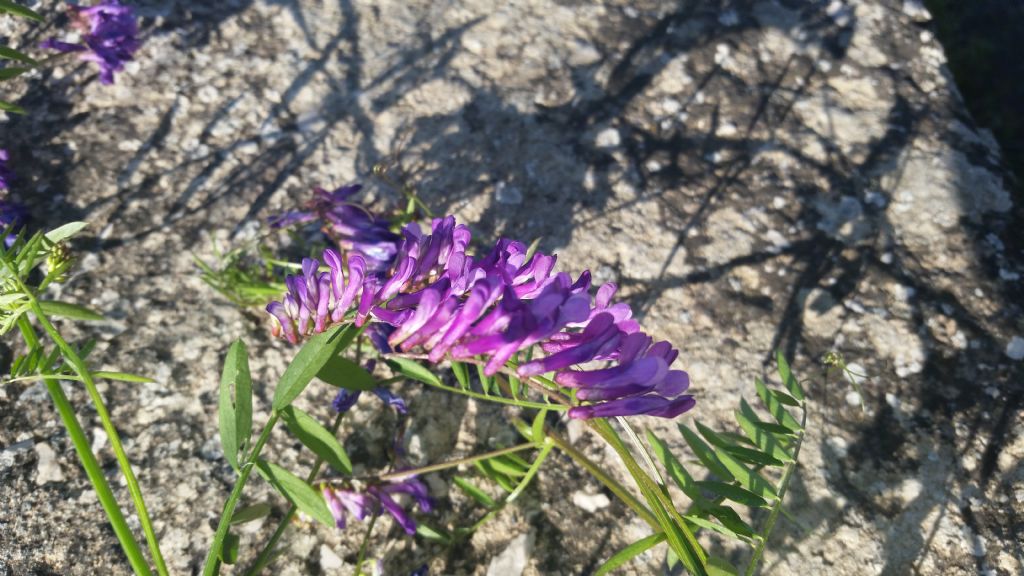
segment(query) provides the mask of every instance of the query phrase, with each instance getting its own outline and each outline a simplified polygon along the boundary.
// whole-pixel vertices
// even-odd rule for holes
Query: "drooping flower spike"
[[[374,274],[385,271],[396,256],[401,237],[390,230],[388,221],[373,214],[363,206],[353,202],[351,198],[363,188],[356,184],[339,188],[331,192],[319,187],[314,189],[314,197],[307,205],[306,210],[288,212],[270,217],[269,224],[276,229],[302,223],[318,221],[322,223],[324,232],[337,243],[343,254],[360,254],[365,259],[367,270]]]
[[[415,477],[410,477],[397,482],[371,486],[364,492],[359,492],[337,488],[327,485],[322,488],[323,495],[338,528],[345,528],[347,515],[351,514],[361,521],[381,509],[387,511],[409,536],[415,534],[417,526],[416,522],[405,508],[394,499],[394,495],[405,494],[415,500],[422,512],[430,512],[433,507],[426,485]]]
[[[553,373],[558,384],[577,389],[576,399],[589,403],[569,409],[572,419],[642,414],[672,418],[693,407],[693,397],[685,394],[690,382],[685,371],[670,368],[679,353],[667,342],[657,342],[642,332],[627,304],[611,302],[617,287],[613,283],[600,286],[595,297],[590,296],[591,275],[585,271],[574,281],[566,272],[553,273],[555,257],[539,253],[528,256],[525,244],[502,239],[481,259],[465,252],[471,240],[469,229],[449,217],[433,221],[428,235],[413,223],[405,228],[393,262],[382,274],[367,275],[365,259],[358,255],[350,256],[346,267],[338,253],[330,249],[324,251],[325,272],[316,260],[303,261],[303,274],[287,279],[288,291],[281,302],[273,302],[266,308],[274,318],[273,332],[294,343],[337,322],[384,324],[390,331],[386,345],[398,351],[421,350],[436,364],[446,357],[456,360],[486,359],[485,373],[492,376],[519,352],[538,345],[545,355],[520,365],[516,371],[521,378]],[[593,362],[608,363],[595,369]]]
[[[41,47],[62,52],[82,52],[81,59],[98,63],[100,69],[100,81],[104,84],[112,84],[114,80],[114,73],[124,70],[124,63],[133,59],[133,55],[141,45],[138,39],[138,29],[133,7],[121,5],[118,0],[104,0],[90,7],[73,6],[69,7],[72,19],[72,26],[82,32],[82,44],[70,43],[51,38],[41,43]]]

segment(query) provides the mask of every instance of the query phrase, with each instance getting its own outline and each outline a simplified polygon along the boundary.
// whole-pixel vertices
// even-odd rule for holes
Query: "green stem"
[[[372,516],[359,551],[356,564],[356,568],[357,576],[361,576],[363,573],[362,566],[364,562],[369,540],[376,522],[380,515],[379,513],[374,513]]]
[[[693,534],[679,514],[670,498],[643,470],[614,430],[606,420],[598,418],[588,420],[587,424],[605,440],[616,452],[637,484],[642,494],[651,506],[653,512],[661,528],[665,533],[670,545],[689,572],[700,575],[707,575],[706,554],[700,546]]]
[[[207,556],[203,571],[203,576],[211,576],[218,572],[218,558],[230,525],[231,518],[243,491],[248,478],[262,450],[279,418],[279,414],[275,411],[270,417],[246,461],[240,468],[240,474],[225,505],[210,549]]]
[[[270,563],[275,546],[287,529],[297,510],[295,505],[291,504],[283,518],[249,570],[245,571],[247,575],[254,575],[260,573]],[[306,478],[307,485],[312,482],[318,474],[324,462],[323,457],[317,456],[313,466]],[[344,418],[345,413],[338,413],[329,430],[335,436]]]
[[[778,492],[778,498],[765,525],[763,536],[758,542],[747,568],[746,576],[753,576],[754,572],[766,545],[769,537],[783,505],[784,498],[797,465],[799,454],[805,434],[807,418],[807,411],[804,407],[802,418],[801,430],[796,447],[793,454],[792,461],[784,473]]]
[[[560,450],[564,452],[585,469],[635,512],[657,532],[663,530],[652,512],[623,486],[582,453],[574,448],[569,442],[553,432],[548,431],[548,436]]]
[[[107,435],[122,473],[125,479],[158,574],[164,576],[168,574],[167,568],[160,551],[158,541],[149,516],[139,485],[123,447],[120,437],[112,421],[90,371],[75,349],[67,343],[46,316],[36,298],[30,294],[31,309],[42,327],[58,347],[80,377],[94,405],[103,428]]]
[[[72,442],[81,463],[90,481],[131,566],[134,572],[139,575],[149,576],[151,572],[141,550],[136,542],[108,483],[69,401],[58,381],[47,379],[46,386]],[[27,317],[23,315],[18,321],[18,326],[30,348],[39,347],[39,341]],[[44,366],[42,371],[49,371],[50,366]]]
[[[467,457],[425,466],[413,469],[409,469],[368,478],[383,481],[389,481],[403,478],[447,469],[502,455],[530,449],[536,447],[535,443],[530,442]]]

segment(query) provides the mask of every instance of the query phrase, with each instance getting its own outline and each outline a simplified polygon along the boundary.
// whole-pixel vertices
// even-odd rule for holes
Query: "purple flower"
[[[408,413],[407,405],[403,399],[386,389],[381,387],[377,387],[372,391],[375,395],[395,410],[399,414],[403,416],[407,415]]]
[[[267,308],[275,320],[273,331],[294,343],[308,334],[321,332],[332,323],[348,321],[388,326],[387,346],[398,351],[422,350],[434,364],[447,356],[455,360],[486,359],[484,373],[494,375],[519,353],[536,346],[545,354],[517,367],[517,376],[528,378],[551,372],[556,383],[576,390],[576,399],[590,404],[570,409],[569,417],[582,418],[642,414],[672,418],[694,406],[692,396],[682,394],[690,387],[687,373],[670,367],[679,353],[667,342],[657,342],[642,332],[628,304],[612,302],[617,286],[605,283],[590,297],[591,275],[585,271],[574,281],[567,273],[552,273],[556,257],[538,253],[528,258],[525,244],[501,239],[482,259],[466,253],[471,237],[468,229],[450,217],[433,220],[429,235],[414,224],[404,228],[393,262],[379,275],[366,274],[364,259],[357,255],[350,256],[346,273],[340,256],[331,249],[323,253],[330,272],[320,272],[316,260],[303,261],[303,275],[287,278],[288,294]],[[377,344],[383,354],[389,349]]]
[[[322,494],[334,518],[338,528],[345,528],[347,514],[351,514],[361,521],[381,508],[391,514],[409,535],[415,534],[417,524],[408,511],[392,497],[403,493],[416,501],[422,512],[430,512],[433,508],[426,485],[415,477],[410,477],[398,482],[371,486],[363,493],[335,488],[325,485],[322,489]]]
[[[9,169],[7,165],[9,161],[9,152],[5,149],[0,149],[0,190],[7,190],[14,178],[14,173]]]
[[[361,394],[361,391],[354,391],[347,389],[341,388],[332,403],[333,409],[340,414],[348,412],[357,402]]]
[[[26,207],[15,202],[4,200],[0,200],[0,230],[8,232],[4,238],[4,243],[7,248],[12,247],[17,238],[17,231],[20,227],[24,226],[28,219],[28,212]]]
[[[317,221],[321,222],[325,232],[345,254],[355,253],[363,256],[371,273],[383,272],[395,258],[401,237],[390,230],[390,222],[374,215],[362,205],[353,202],[349,199],[363,188],[360,184],[354,184],[329,192],[322,188],[314,188],[314,198],[308,202],[306,210],[288,212],[270,217],[269,222],[273,228],[280,228],[296,224]]]
[[[325,485],[322,490],[325,500],[335,520],[337,527],[342,529],[346,527],[346,511],[362,521],[369,515],[375,506],[375,501],[373,497],[367,494],[333,488]]]
[[[117,0],[104,0],[90,7],[69,6],[72,17],[72,26],[82,31],[82,45],[65,42],[52,38],[41,43],[41,47],[62,52],[83,52],[81,59],[98,63],[100,69],[100,81],[104,84],[112,84],[114,80],[114,73],[123,70],[124,62],[132,60],[134,52],[142,45],[137,37],[138,31],[133,8],[121,5]]]

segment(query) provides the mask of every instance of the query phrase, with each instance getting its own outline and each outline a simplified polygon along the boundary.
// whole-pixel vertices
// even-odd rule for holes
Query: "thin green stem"
[[[802,418],[801,429],[791,462],[784,473],[778,492],[778,498],[766,522],[763,532],[763,537],[759,539],[747,568],[746,576],[753,576],[759,561],[775,523],[782,508],[785,495],[797,465],[799,454],[806,433],[807,411],[804,407]]]
[[[254,575],[266,568],[270,561],[275,547],[285,532],[298,509],[294,504],[290,504],[289,508],[265,546],[257,557],[250,569],[246,571],[246,575]],[[324,462],[323,457],[317,456],[310,472],[306,478],[307,485],[312,482],[318,474]],[[346,413],[339,413],[329,429],[332,435],[336,435]]]
[[[92,450],[88,440],[67,397],[57,381],[46,379],[46,386],[72,442],[83,468],[95,490],[98,498],[133,570],[138,575],[149,576],[151,572],[142,552],[134,538],[114,495]],[[39,340],[27,317],[23,315],[17,322],[27,344],[32,348],[39,347]],[[42,371],[49,371],[50,366],[43,366]]]
[[[409,469],[377,476],[371,478],[382,481],[389,481],[428,473],[447,469],[474,462],[529,449],[537,447],[535,443],[531,442],[510,447],[462,458],[425,466],[413,469]]]
[[[152,525],[139,485],[123,447],[120,437],[112,421],[88,367],[74,348],[67,343],[46,316],[36,298],[30,295],[31,309],[41,326],[45,330],[80,377],[94,405],[103,428],[107,435],[125,480],[134,505],[158,574],[164,576],[168,574],[167,568],[159,548],[158,540]]]
[[[360,576],[364,573],[362,569],[368,547],[369,540],[377,520],[380,515],[378,511],[372,515],[359,551],[356,564],[357,575]]]
[[[243,491],[244,487],[261,452],[279,418],[279,413],[273,412],[263,429],[257,441],[244,464],[240,468],[240,474],[225,505],[210,549],[207,556],[203,571],[203,576],[211,576],[218,572],[218,558],[230,525],[231,518]]]

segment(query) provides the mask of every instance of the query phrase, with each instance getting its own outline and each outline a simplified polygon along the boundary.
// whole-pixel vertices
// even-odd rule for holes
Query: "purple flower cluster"
[[[641,331],[628,304],[611,302],[617,287],[611,283],[600,286],[594,298],[590,298],[591,274],[585,271],[574,281],[566,272],[554,273],[555,257],[540,253],[528,256],[524,243],[501,239],[487,255],[479,258],[466,253],[471,237],[470,230],[450,217],[433,220],[429,235],[413,223],[405,228],[393,262],[383,275],[368,274],[366,260],[358,254],[350,255],[346,267],[337,251],[328,248],[323,254],[326,272],[314,258],[302,261],[303,274],[286,278],[288,292],[281,302],[273,302],[266,308],[274,318],[273,332],[295,343],[308,334],[321,332],[334,323],[353,321],[358,326],[372,320],[394,327],[386,343],[399,351],[422,350],[434,364],[447,357],[457,361],[486,357],[485,373],[492,376],[521,351],[539,344],[545,355],[518,366],[517,371],[522,378],[553,372],[558,384],[577,389],[576,398],[589,403],[569,409],[572,419],[642,414],[672,418],[693,407],[693,396],[683,394],[690,384],[686,371],[669,369],[679,352],[667,342],[656,342]],[[595,369],[594,362],[608,363]]]
[[[16,230],[24,225],[28,220],[28,211],[26,207],[14,201],[0,199],[0,231],[10,231],[4,238],[4,244],[8,249],[13,245],[17,238]],[[8,168],[9,154],[6,149],[0,149],[0,191],[7,190],[14,178],[14,173]]]
[[[352,202],[350,198],[363,188],[360,184],[342,187],[332,192],[318,187],[314,189],[314,197],[307,205],[307,210],[287,212],[270,218],[269,222],[272,228],[281,228],[295,224],[316,221],[322,222],[325,233],[335,241],[344,254],[358,253],[366,259],[367,271],[374,273],[382,273],[389,267],[396,255],[401,237],[390,230],[388,221],[377,217],[361,205]]]
[[[112,84],[114,80],[114,73],[123,70],[124,62],[132,60],[134,52],[142,45],[137,37],[138,31],[133,8],[122,5],[116,0],[104,0],[90,7],[69,6],[74,27],[83,33],[81,44],[65,42],[52,38],[41,43],[41,47],[62,52],[83,52],[81,59],[96,62],[100,68],[100,81],[104,84]]]
[[[9,161],[9,152],[5,149],[0,149],[0,190],[7,190],[14,178],[14,174],[7,165]]]
[[[426,485],[415,477],[410,477],[398,482],[370,486],[363,492],[341,489],[325,485],[322,489],[323,496],[334,517],[338,528],[345,528],[347,514],[351,514],[361,521],[381,508],[390,513],[408,535],[415,534],[417,525],[410,513],[397,502],[394,497],[400,494],[408,495],[417,502],[422,512],[430,512],[433,507]]]

